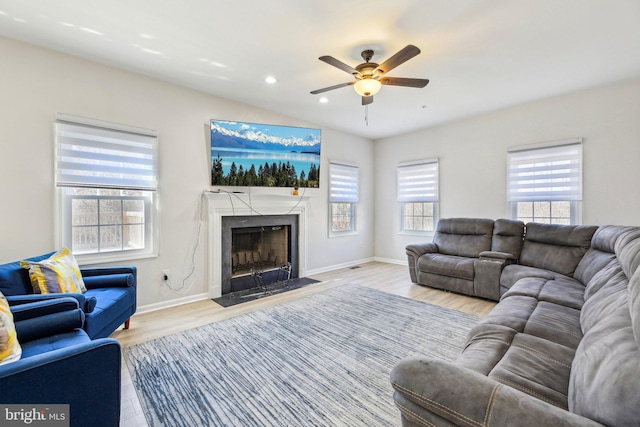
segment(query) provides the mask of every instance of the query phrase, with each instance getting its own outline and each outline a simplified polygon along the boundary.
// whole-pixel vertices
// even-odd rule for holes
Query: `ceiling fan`
[[[353,85],[355,90],[362,98],[362,105],[367,105],[373,103],[373,96],[380,90],[382,85],[401,86],[419,88],[425,87],[429,83],[428,79],[405,78],[393,77],[383,77],[386,73],[414,57],[420,53],[420,49],[412,45],[408,45],[381,64],[370,62],[374,54],[374,50],[364,50],[361,55],[365,62],[358,65],[354,68],[330,56],[322,56],[318,59],[351,74],[355,77],[355,81],[344,83],[312,91],[311,94],[317,94],[344,87]]]

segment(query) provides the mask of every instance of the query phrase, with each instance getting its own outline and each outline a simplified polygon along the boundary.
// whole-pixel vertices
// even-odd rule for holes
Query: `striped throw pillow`
[[[31,283],[36,294],[62,293],[84,293],[86,289],[77,261],[71,252],[68,248],[63,248],[47,259],[37,262],[25,260],[20,263],[22,267],[28,269]]]
[[[12,362],[20,359],[22,352],[20,345],[18,341],[12,314],[10,310],[9,305],[4,295],[0,291],[0,365]]]

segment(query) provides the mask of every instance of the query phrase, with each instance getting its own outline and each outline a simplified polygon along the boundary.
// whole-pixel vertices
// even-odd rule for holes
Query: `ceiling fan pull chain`
[[[368,105],[365,105],[365,121],[367,127],[369,122],[368,119]]]

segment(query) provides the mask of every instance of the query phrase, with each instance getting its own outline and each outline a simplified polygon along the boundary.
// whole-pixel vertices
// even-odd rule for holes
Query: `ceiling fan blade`
[[[330,56],[322,56],[318,59],[326,63],[342,70],[348,73],[353,75],[357,75],[360,74],[359,72],[352,67]]]
[[[418,88],[423,88],[429,83],[428,79],[405,78],[387,77],[379,79],[380,83],[384,85],[402,86]]]
[[[362,105],[368,105],[372,103],[373,103],[373,96],[362,96]]]
[[[340,88],[353,85],[356,82],[346,82],[348,83],[344,83],[324,88],[316,90],[309,92],[312,94],[317,94],[321,93]]]
[[[381,73],[378,75],[383,75],[405,62],[419,54],[421,52],[420,49],[412,45],[408,45],[402,49],[394,55],[377,67],[376,72]]]

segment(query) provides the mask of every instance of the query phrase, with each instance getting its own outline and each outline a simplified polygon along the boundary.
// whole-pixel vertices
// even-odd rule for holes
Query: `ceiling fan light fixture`
[[[382,85],[378,80],[371,78],[365,78],[360,80],[359,80],[353,85],[355,92],[361,96],[372,96],[376,94],[380,91]]]

